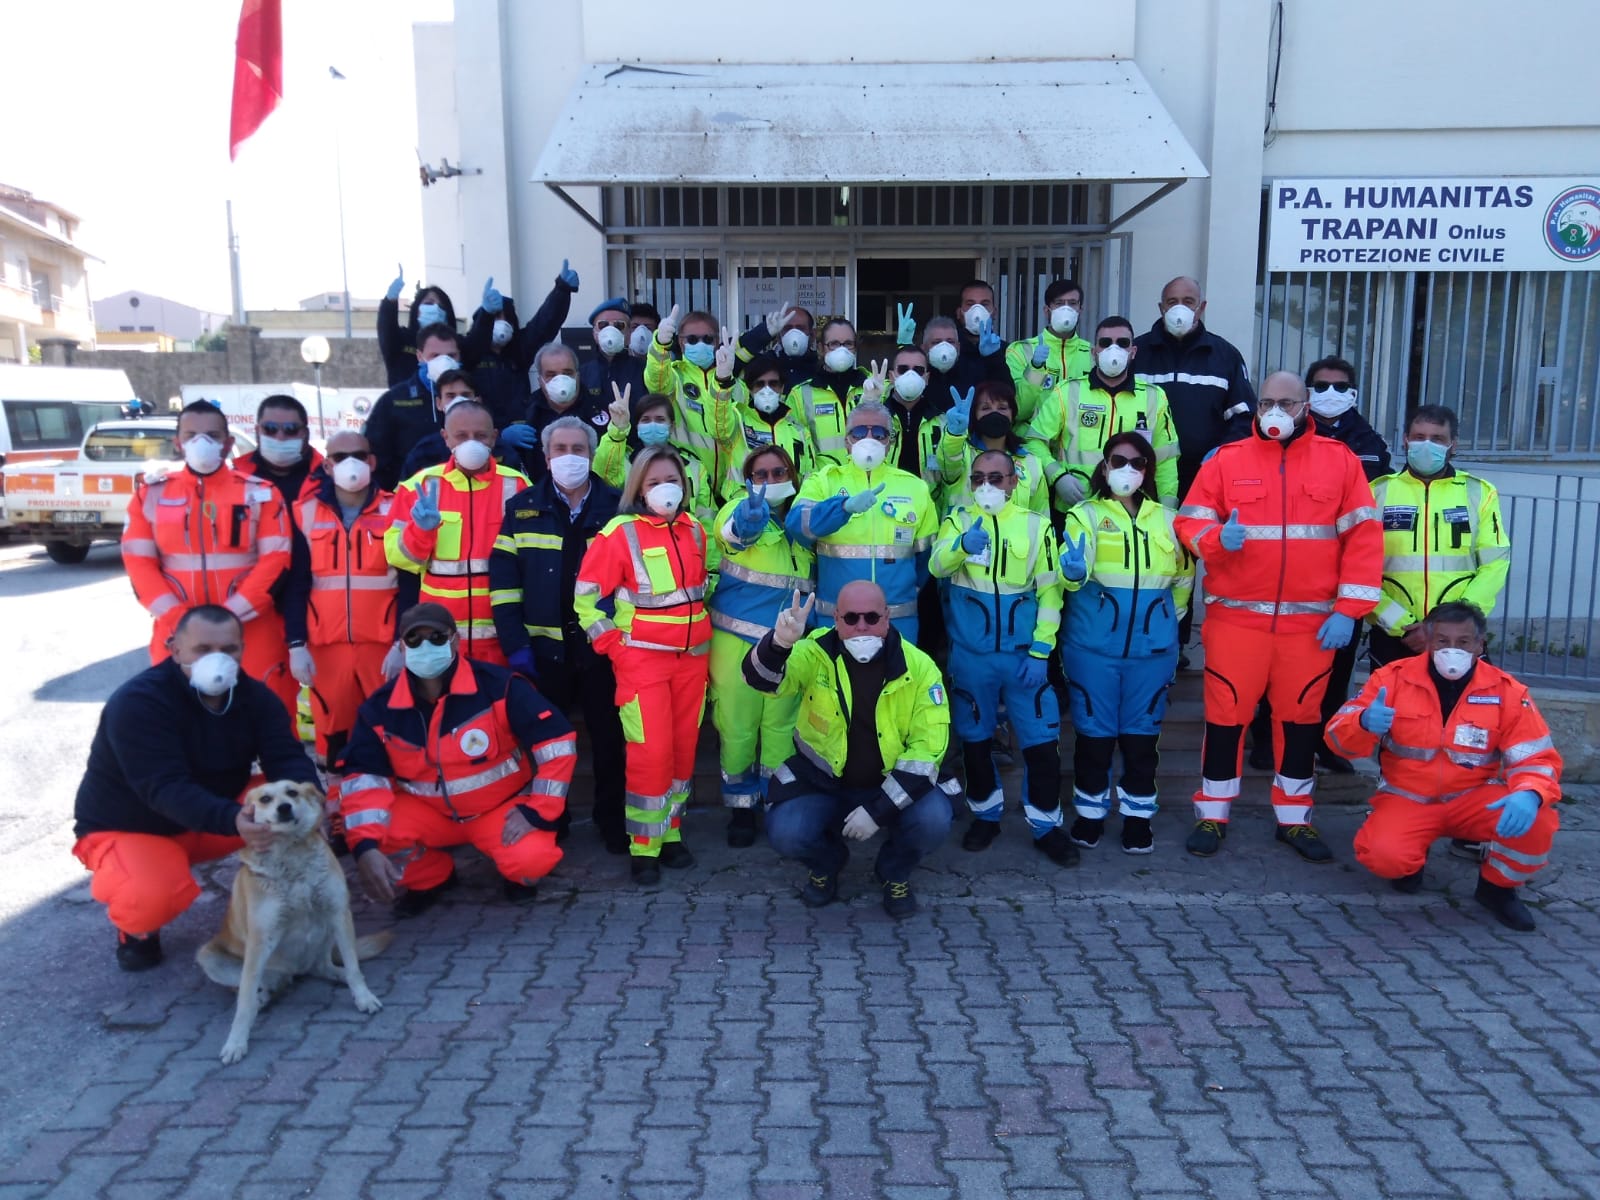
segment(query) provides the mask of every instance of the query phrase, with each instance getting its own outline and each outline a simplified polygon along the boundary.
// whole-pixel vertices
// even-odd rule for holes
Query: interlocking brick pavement
[[[762,847],[737,853],[721,847],[721,813],[694,809],[688,831],[701,865],[640,893],[579,821],[566,860],[529,909],[505,907],[484,862],[463,859],[464,887],[399,935],[366,972],[385,1009],[368,1018],[340,987],[304,980],[260,1017],[247,1060],[230,1068],[217,1062],[233,998],[203,979],[190,958],[219,919],[230,866],[210,870],[206,898],[165,934],[169,963],[137,978],[116,971],[103,914],[73,889],[15,919],[48,924],[62,956],[37,965],[46,1006],[6,1013],[0,1077],[28,1083],[0,1135],[0,1197],[465,1197],[1046,1197],[1579,1197],[1600,1195],[1600,841],[1589,794],[1567,808],[1552,867],[1538,882],[1540,931],[1525,937],[1500,929],[1470,901],[1474,868],[1436,850],[1422,896],[1398,896],[1356,868],[1348,847],[1360,809],[1323,808],[1318,817],[1340,861],[1313,869],[1273,842],[1261,808],[1244,808],[1220,857],[1204,863],[1182,854],[1183,806],[1161,813],[1154,857],[1124,857],[1112,837],[1068,872],[1033,852],[1014,813],[991,851],[966,855],[953,838],[916,876],[924,911],[900,925],[887,920],[863,863],[846,874],[843,904],[809,911],[794,896],[801,870]],[[18,1030],[69,1034],[79,1053],[47,1062]],[[386,917],[360,901],[357,922],[370,927]]]

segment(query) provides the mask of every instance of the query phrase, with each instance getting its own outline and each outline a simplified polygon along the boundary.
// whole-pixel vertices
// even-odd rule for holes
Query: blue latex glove
[[[1498,800],[1485,806],[1490,811],[1502,811],[1495,830],[1496,836],[1503,839],[1512,839],[1524,836],[1532,827],[1536,816],[1542,805],[1540,797],[1532,791],[1523,790],[1510,793]]]
[[[562,268],[558,275],[558,280],[573,292],[580,291],[580,282],[578,273],[570,267],[569,260],[564,259]]]
[[[885,490],[886,484],[879,484],[874,488],[862,491],[850,496],[844,503],[845,510],[852,514],[859,514],[865,512],[875,504],[879,495]]]
[[[1319,629],[1318,634],[1319,643],[1324,650],[1335,650],[1343,648],[1348,645],[1355,631],[1355,619],[1337,612],[1328,616]]]
[[[1395,709],[1386,704],[1386,688],[1380,688],[1376,698],[1362,713],[1359,722],[1364,729],[1381,737],[1389,733],[1392,728],[1395,716]]]
[[[532,681],[537,681],[536,662],[534,652],[531,646],[526,646],[508,655],[508,665],[512,670],[525,676]]]
[[[403,265],[397,263],[398,273],[387,289],[385,296],[387,300],[398,300],[404,285]]]
[[[742,542],[754,542],[765,530],[770,520],[770,508],[765,498],[768,485],[762,484],[758,489],[750,494],[736,507],[732,516],[733,533]]]
[[[979,555],[989,548],[991,541],[989,534],[979,518],[974,518],[971,526],[962,536],[960,540],[960,547],[969,557]]]
[[[984,356],[989,356],[999,351],[1005,343],[995,332],[992,320],[985,320],[981,327],[978,341],[979,353]]]
[[[1237,509],[1233,509],[1227,522],[1222,528],[1219,536],[1222,547],[1229,552],[1236,552],[1242,548],[1246,539],[1246,532],[1239,520],[1239,513]]]
[[[410,517],[411,522],[420,529],[426,531],[436,530],[440,525],[442,520],[438,506],[439,479],[435,477],[423,480],[419,488],[417,498],[412,507]]]
[[[524,422],[518,422],[509,425],[499,433],[499,437],[502,442],[520,451],[525,451],[540,446],[540,433],[532,426]]]
[[[489,277],[486,281],[482,294],[481,305],[485,312],[491,314],[499,314],[503,308],[503,296],[493,285],[493,278]]]
[[[966,437],[969,428],[971,411],[975,397],[975,388],[969,389],[964,395],[953,386],[949,389],[955,406],[945,414],[945,430],[947,434],[956,437]]]
[[[1214,447],[1202,457],[1202,463],[1210,461],[1217,453],[1220,447]]]
[[[1044,368],[1048,363],[1050,355],[1050,349],[1042,331],[1035,344],[1030,360],[1033,368],[1038,369]]]
[[[1048,672],[1047,661],[1043,658],[1038,658],[1031,655],[1022,659],[1015,674],[1016,680],[1028,689],[1037,689],[1043,687],[1046,683]]]
[[[909,303],[904,305],[897,304],[897,321],[898,325],[897,344],[901,346],[914,345],[916,337],[916,323],[912,313],[914,305]]]
[[[1060,559],[1060,567],[1063,578],[1075,582],[1083,581],[1088,575],[1086,553],[1087,533],[1079,535],[1075,542],[1070,538],[1065,539]]]

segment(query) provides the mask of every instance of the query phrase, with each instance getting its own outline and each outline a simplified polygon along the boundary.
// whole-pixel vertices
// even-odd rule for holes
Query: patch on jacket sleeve
[[[945,691],[941,685],[935,684],[928,689],[928,694],[931,701],[937,706],[943,706],[945,702]]]

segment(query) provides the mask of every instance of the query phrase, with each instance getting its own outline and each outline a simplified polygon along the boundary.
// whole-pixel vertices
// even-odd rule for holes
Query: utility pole
[[[238,239],[234,231],[231,198],[226,203],[228,244],[230,260],[233,311],[232,318],[234,324],[242,326],[245,320],[242,297],[242,285]]]

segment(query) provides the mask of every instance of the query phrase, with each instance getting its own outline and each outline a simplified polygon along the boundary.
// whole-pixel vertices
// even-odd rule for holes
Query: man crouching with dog
[[[248,844],[256,850],[270,846],[274,832],[240,806],[239,798],[252,781],[252,764],[258,762],[267,780],[319,784],[316,770],[284,720],[282,702],[264,683],[240,673],[244,639],[240,619],[224,606],[200,605],[185,613],[167,644],[171,657],[133,677],[114,692],[103,709],[75,804],[75,855],[92,874],[91,895],[103,904],[118,935],[116,961],[125,971],[143,971],[162,962],[160,930],[189,907],[201,891],[190,870],[193,864],[221,859]]]
[[[468,843],[495,862],[509,901],[526,904],[535,898],[535,884],[563,857],[554,837],[577,761],[573,726],[525,678],[504,668],[461,657],[456,622],[445,607],[429,602],[408,608],[397,624],[406,670],[362,704],[350,740],[337,764],[345,829],[365,888],[375,901],[393,902],[396,916],[414,917],[433,905],[455,878],[449,847]]]

